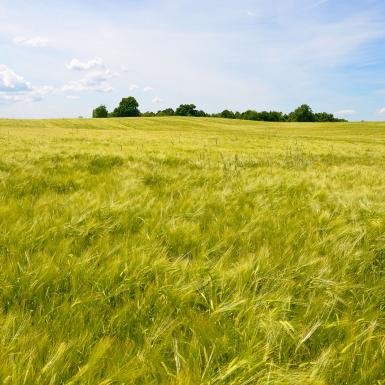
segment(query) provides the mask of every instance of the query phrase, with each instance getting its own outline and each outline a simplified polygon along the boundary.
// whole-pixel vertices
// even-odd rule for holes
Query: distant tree
[[[209,116],[206,112],[202,110],[200,110],[196,111],[196,114],[192,116],[201,117],[205,117]]]
[[[198,112],[196,109],[196,105],[192,104],[182,104],[176,109],[175,114],[175,115],[180,116],[197,116]]]
[[[303,122],[314,122],[315,120],[315,115],[309,105],[303,104],[294,111],[293,112],[289,114],[289,119],[290,121]]]
[[[145,117],[153,117],[157,115],[153,112],[147,111],[148,112],[141,113],[140,116]]]
[[[324,112],[319,112],[321,113],[315,113],[315,121],[318,122],[346,122],[346,120],[344,119],[339,119],[337,118],[332,114]]]
[[[220,117],[223,118],[231,119],[235,119],[235,115],[234,112],[233,112],[229,110],[226,109],[220,113]]]
[[[320,112],[322,113],[316,113],[314,114],[315,120],[315,122],[333,122],[335,119],[333,115],[325,112]]]
[[[138,110],[139,105],[137,101],[134,97],[130,96],[122,99],[118,107],[114,109],[113,116],[116,117],[136,117],[140,115],[140,113],[139,108]]]
[[[159,116],[173,116],[175,115],[175,111],[171,108],[166,108],[166,109],[158,111],[156,115]]]
[[[254,121],[260,120],[259,117],[259,113],[257,111],[251,110],[247,110],[241,114],[241,119],[248,120],[256,120]]]
[[[226,109],[219,113],[213,113],[209,114],[202,110],[197,110],[196,104],[181,104],[175,111],[171,108],[166,108],[155,113],[149,111],[142,113],[138,110],[139,105],[137,101],[133,96],[122,99],[118,107],[111,113],[108,112],[106,107],[102,105],[93,110],[93,118],[118,117],[143,116],[143,117],[164,116],[175,116],[214,117],[218,117],[230,119],[238,119],[258,121],[283,122],[291,121],[302,122],[346,122],[346,120],[337,118],[332,114],[325,112],[314,113],[309,105],[304,104],[299,107],[289,114],[285,114],[279,111],[263,111],[259,112],[254,110],[249,110],[242,112],[236,111],[236,112]]]
[[[258,119],[256,120],[265,121],[270,121],[271,119],[270,113],[267,111],[261,111],[263,112],[258,112]]]
[[[269,111],[267,115],[267,121],[277,122],[281,122],[286,121],[286,117],[285,116],[282,112],[278,111]]]
[[[108,116],[108,111],[105,105],[100,105],[100,106],[94,109],[92,115],[93,118],[107,118]]]

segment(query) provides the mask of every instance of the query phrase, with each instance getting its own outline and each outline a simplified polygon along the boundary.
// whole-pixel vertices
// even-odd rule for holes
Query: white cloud
[[[21,76],[17,74],[11,69],[5,65],[0,64],[0,100],[8,102],[31,102],[35,101],[42,100],[44,96],[48,95],[54,91],[53,87],[48,86],[36,87],[33,86]]]
[[[70,70],[85,71],[97,69],[105,69],[105,66],[102,59],[101,58],[97,58],[90,60],[86,62],[82,62],[76,58],[74,58],[65,66]]]
[[[381,108],[378,112],[379,115],[385,115],[385,107]]]
[[[13,39],[13,43],[17,45],[22,46],[33,48],[40,48],[47,47],[49,44],[49,39],[43,37],[37,36],[28,38],[19,36],[20,37],[16,37]]]
[[[152,101],[154,104],[159,104],[163,102],[163,98],[162,100],[161,98],[157,96],[158,97],[153,98]]]
[[[96,86],[101,84],[112,78],[120,76],[119,75],[119,74],[108,69],[106,69],[102,71],[93,71],[89,73],[88,73],[84,79],[84,83],[89,86]]]
[[[31,84],[25,80],[22,76],[17,75],[14,71],[5,65],[0,64],[0,92],[17,92],[31,90]]]
[[[69,95],[65,97],[68,99],[75,100],[81,99],[80,98],[80,96],[76,95]]]
[[[86,72],[85,76],[79,80],[69,82],[62,87],[62,91],[67,92],[80,92],[87,91],[106,92],[110,92],[114,89],[108,81],[113,78],[121,75],[107,68],[101,58],[97,58],[86,62],[81,62],[77,59],[72,59],[71,62],[67,65],[67,69]]]
[[[127,66],[123,65],[121,66],[121,70],[124,74],[125,73],[129,72],[129,68]]]
[[[150,86],[147,86],[143,88],[143,91],[146,92],[152,91],[154,89]]]
[[[247,16],[251,17],[255,17],[257,16],[256,12],[249,10],[246,11]]]
[[[106,92],[104,93],[110,92],[113,90],[112,86],[104,82],[89,84],[88,79],[86,78],[78,81],[74,81],[67,84],[62,87],[62,91],[67,92],[82,92],[87,91]]]
[[[357,113],[355,110],[349,109],[342,109],[344,110],[340,110],[336,112],[335,111],[335,115],[343,117],[346,117],[354,115]]]
[[[140,88],[139,86],[135,84],[131,84],[129,87],[129,90],[132,91],[133,91]]]

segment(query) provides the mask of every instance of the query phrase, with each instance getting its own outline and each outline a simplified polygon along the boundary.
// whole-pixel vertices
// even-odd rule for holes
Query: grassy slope
[[[213,119],[145,118],[135,119],[22,121],[0,120],[0,382],[10,384],[192,384],[383,384],[385,368],[385,188],[385,124],[272,124]]]

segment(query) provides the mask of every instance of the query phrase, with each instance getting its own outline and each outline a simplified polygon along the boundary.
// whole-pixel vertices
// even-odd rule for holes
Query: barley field
[[[0,384],[52,385],[175,384],[304,385],[385,384],[385,123],[349,123],[323,124],[254,122],[204,118],[131,118],[123,119],[25,120],[0,120]]]

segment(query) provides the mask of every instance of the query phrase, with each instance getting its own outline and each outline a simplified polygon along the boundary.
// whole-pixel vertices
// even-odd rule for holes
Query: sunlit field
[[[131,118],[125,119],[25,120],[0,120],[0,383],[20,385],[201,384],[322,385],[385,384],[385,123],[335,123],[329,124],[273,123],[197,118]]]

